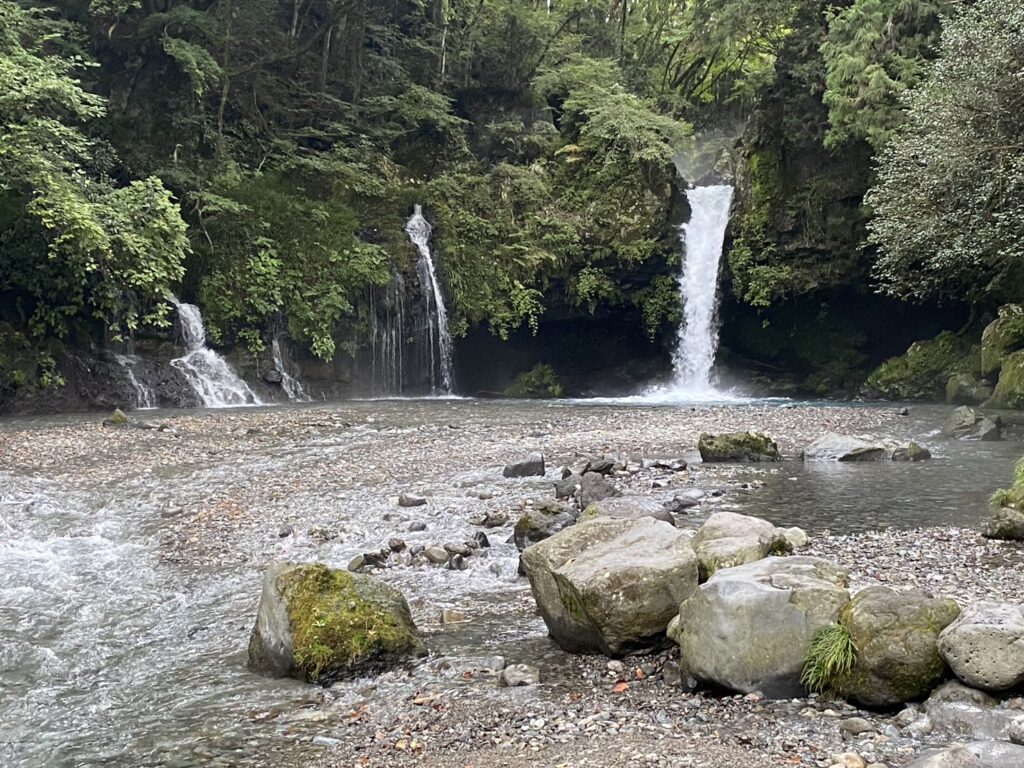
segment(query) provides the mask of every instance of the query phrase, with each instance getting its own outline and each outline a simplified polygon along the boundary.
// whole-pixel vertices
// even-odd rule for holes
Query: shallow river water
[[[772,424],[789,459],[780,464],[716,470],[698,467],[684,481],[710,493],[692,524],[715,509],[733,509],[817,532],[945,525],[977,527],[992,491],[1005,484],[1021,449],[1017,440],[986,444],[945,441],[936,434],[949,409],[915,406],[909,418],[884,417],[876,433],[916,438],[933,450],[934,459],[923,464],[806,465],[794,458],[801,444],[837,423],[870,421],[865,408],[835,406],[808,411],[798,407],[739,405],[717,410],[609,404],[448,401],[371,402],[215,413],[145,413],[176,430],[103,430],[92,416],[0,421],[0,766],[301,764],[330,742],[331,724],[369,700],[388,702],[425,687],[460,684],[437,669],[437,657],[501,653],[509,661],[536,660],[551,652],[507,536],[524,499],[550,495],[550,478],[580,451],[694,457],[695,428],[718,424],[722,430]],[[419,670],[337,686],[327,693],[292,681],[274,681],[246,671],[245,652],[265,565],[271,558],[318,559],[343,567],[351,557],[399,535],[411,545],[464,541],[477,529],[467,521],[472,512],[507,510],[511,524],[488,532],[493,546],[464,572],[411,566],[390,568],[383,576],[404,590],[435,658]],[[548,480],[504,480],[499,466],[535,446],[549,452]],[[400,510],[393,500],[402,489],[430,496],[428,506]],[[436,617],[446,606],[464,611],[473,621],[443,628]],[[408,532],[415,521],[428,523],[424,532]]]

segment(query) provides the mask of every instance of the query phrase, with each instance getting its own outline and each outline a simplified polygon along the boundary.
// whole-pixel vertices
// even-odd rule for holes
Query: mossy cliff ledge
[[[248,654],[249,665],[253,670],[281,677],[291,677],[328,686],[338,680],[379,672],[426,653],[410,614],[408,604],[399,591],[370,576],[331,569],[322,564],[275,562],[267,568],[256,623],[250,639]]]

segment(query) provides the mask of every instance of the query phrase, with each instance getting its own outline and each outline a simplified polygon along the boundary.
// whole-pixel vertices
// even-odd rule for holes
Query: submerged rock
[[[943,630],[939,638],[940,653],[958,678],[972,687],[992,691],[1008,690],[1024,681],[1024,611],[1018,604],[982,602],[965,608],[957,620]]]
[[[535,599],[553,640],[569,652],[599,652],[614,656],[649,645],[663,635],[680,602],[692,594],[697,584],[697,562],[688,535],[663,522],[648,518],[625,520],[598,517],[563,531],[523,551],[522,560]]]
[[[274,562],[267,568],[257,619],[249,643],[248,662],[251,669],[280,677],[291,677],[326,685],[345,678],[378,672],[425,653],[405,599],[396,589],[369,576],[331,569],[322,564]]]
[[[533,476],[544,476],[545,472],[545,462],[543,454],[538,452],[533,452],[523,459],[509,464],[504,467],[503,476],[507,478],[517,478]]]
[[[701,578],[706,579],[720,569],[734,567],[759,560],[771,554],[788,554],[793,549],[784,532],[766,520],[731,512],[720,512],[712,515],[698,531],[692,542],[700,567]]]
[[[787,698],[804,694],[800,679],[806,652],[817,630],[836,621],[840,611],[849,600],[846,573],[821,558],[801,557],[771,557],[737,567],[719,570],[679,607],[679,615],[669,624],[668,635],[679,644],[681,662],[695,678],[744,693],[758,691],[771,698]]]
[[[703,462],[749,462],[778,461],[780,457],[777,445],[767,434],[753,432],[733,433],[717,435],[702,433],[698,441],[698,449]]]
[[[935,599],[917,590],[898,592],[886,587],[870,587],[859,592],[840,614],[840,622],[847,627],[858,650],[852,672],[842,684],[843,693],[859,704],[870,707],[889,707],[920,698],[931,690],[945,675],[947,667],[938,650],[938,634],[957,617],[960,611],[958,604],[950,599]]]
[[[963,440],[997,441],[1001,439],[1001,422],[997,419],[991,419],[980,412],[967,406],[962,406],[955,409],[945,423],[942,432],[945,437]]]
[[[908,768],[1019,768],[1024,765],[1024,746],[998,741],[975,741],[962,746],[925,752],[909,765]]]
[[[1024,541],[1024,512],[1010,507],[1003,507],[996,510],[985,524],[982,532],[985,537],[991,539],[1013,541]]]

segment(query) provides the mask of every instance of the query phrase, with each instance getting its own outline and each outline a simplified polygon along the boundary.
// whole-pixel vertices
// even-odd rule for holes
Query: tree
[[[910,92],[908,122],[896,134],[880,157],[878,181],[866,199],[876,214],[870,226],[870,239],[880,249],[875,272],[884,293],[912,300],[963,298],[972,301],[1020,298],[1024,269],[1024,84],[1024,4],[1019,0],[983,0],[947,24],[943,32],[941,54],[926,80]]]

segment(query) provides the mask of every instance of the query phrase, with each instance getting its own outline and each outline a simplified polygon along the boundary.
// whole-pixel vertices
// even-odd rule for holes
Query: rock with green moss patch
[[[537,500],[521,515],[514,528],[513,540],[520,553],[530,545],[544,540],[575,523],[577,518],[570,509],[554,501],[542,500]]]
[[[983,535],[989,539],[1013,541],[1024,541],[1024,512],[1010,507],[1003,507],[996,510],[983,527]]]
[[[720,569],[733,567],[756,561],[771,555],[788,554],[793,549],[784,532],[766,520],[731,512],[719,512],[710,516],[694,537],[693,546],[699,562],[701,579],[705,580]]]
[[[839,691],[860,705],[871,707],[889,707],[924,697],[942,680],[948,669],[938,650],[938,636],[960,613],[959,605],[951,599],[936,599],[916,590],[897,592],[886,587],[870,587],[859,592],[840,614],[840,621],[850,632],[857,652],[852,671],[839,685]]]
[[[102,425],[108,427],[126,427],[130,425],[130,420],[126,414],[120,409],[115,409],[108,417],[103,420]]]
[[[1000,307],[997,319],[988,325],[982,333],[980,369],[983,376],[990,376],[1000,371],[1006,357],[1013,352],[1024,349],[1024,306],[1012,304]]]
[[[800,680],[806,652],[819,628],[836,622],[839,613],[849,600],[846,573],[819,557],[792,557],[771,557],[741,566],[719,570],[679,607],[679,615],[669,626],[668,635],[680,645],[680,661],[696,679],[745,693],[759,691],[771,698],[787,698],[804,694]]]
[[[536,602],[551,636],[560,647],[571,652],[598,652],[615,656],[658,642],[681,602],[690,596],[696,587],[699,570],[688,534],[652,517],[629,520],[596,517],[565,530],[523,551],[522,560]]]
[[[746,432],[742,433],[729,433],[717,435],[702,433],[698,441],[698,448],[702,461],[709,463],[716,462],[749,462],[778,461],[780,457],[777,445],[773,439],[766,434],[755,432]]]
[[[863,394],[870,397],[894,400],[942,400],[950,377],[953,373],[976,371],[977,352],[952,332],[946,331],[931,340],[914,342],[904,355],[892,358],[883,363],[870,374],[863,388]]]
[[[1003,360],[1000,375],[992,397],[985,405],[989,407],[1012,409],[1024,409],[1024,350],[1012,353]]]
[[[956,373],[949,377],[946,387],[946,403],[961,405],[979,405],[989,399],[993,393],[991,385],[976,378],[972,373]]]
[[[951,413],[943,427],[942,434],[947,437],[955,439],[964,440],[997,441],[1001,439],[1001,423],[999,419],[991,419],[984,414],[968,406],[960,406]]]
[[[256,623],[249,642],[248,657],[250,669],[280,677],[291,677],[324,685],[343,679],[382,671],[426,653],[405,599],[396,589],[370,576],[333,569],[318,563],[274,562],[267,568]]]

